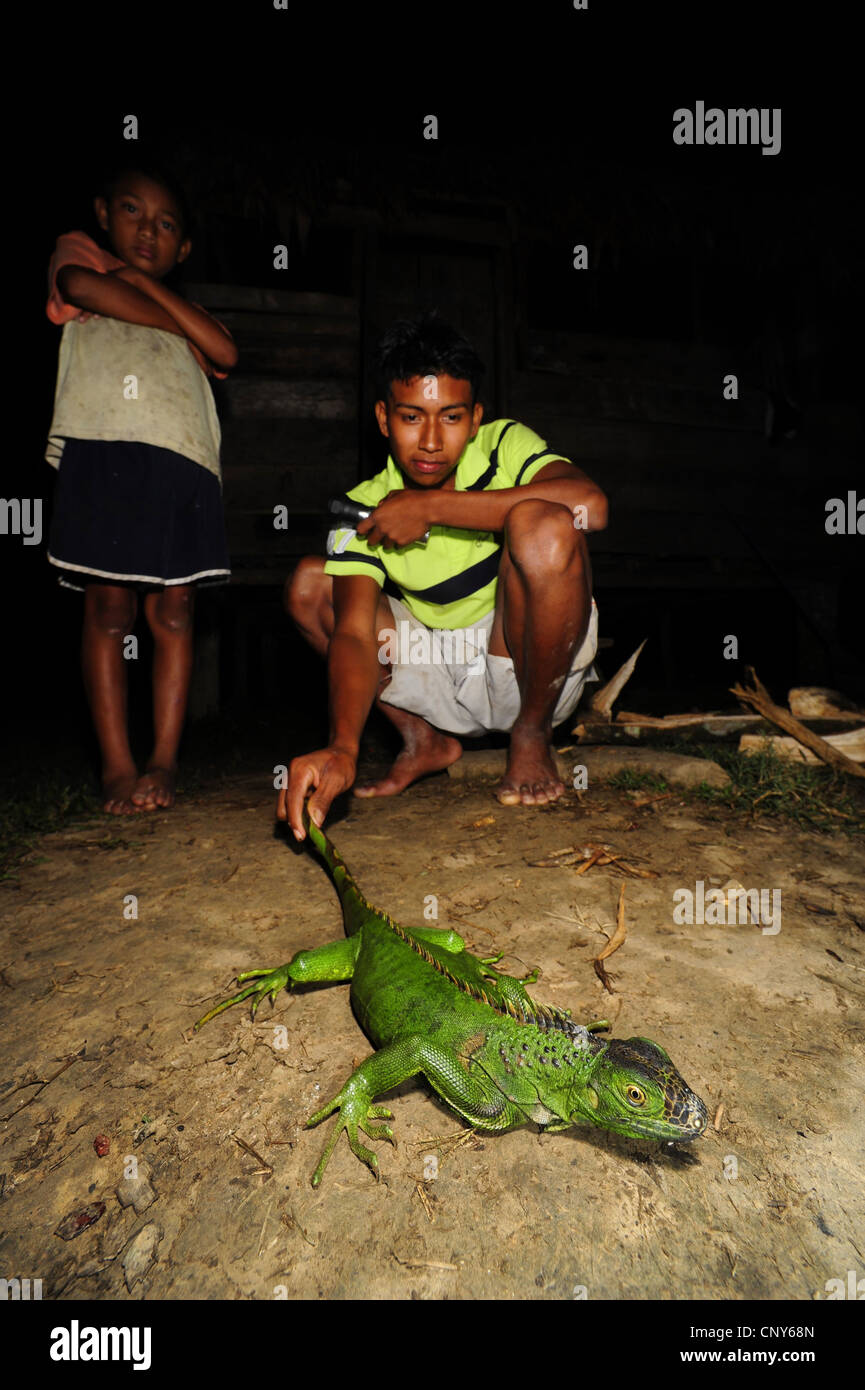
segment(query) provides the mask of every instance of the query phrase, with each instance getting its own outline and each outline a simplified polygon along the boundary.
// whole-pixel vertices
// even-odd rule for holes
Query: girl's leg
[[[144,609],[154,642],[153,693],[154,746],[144,774],[138,781],[132,799],[137,809],[152,810],[173,806],[174,802],[178,748],[185,718],[192,667],[194,586],[177,586],[146,594]]]
[[[101,752],[103,808],[106,812],[118,815],[135,813],[139,808],[132,803],[132,796],[138,774],[130,750],[127,725],[127,674],[122,641],[133,629],[137,610],[137,597],[133,590],[117,585],[92,583],[86,587],[82,644],[82,666],[85,688]]]

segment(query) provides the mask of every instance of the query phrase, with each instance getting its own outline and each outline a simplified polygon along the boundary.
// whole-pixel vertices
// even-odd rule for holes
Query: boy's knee
[[[539,499],[526,499],[512,507],[506,519],[505,534],[511,556],[519,564],[537,568],[561,570],[575,562],[583,564],[586,554],[586,544],[583,532],[576,526],[573,514],[564,505]]]
[[[317,556],[306,556],[301,559],[292,573],[285,582],[283,593],[283,602],[286,613],[296,622],[302,624],[317,612],[331,580],[324,572],[324,560]]]

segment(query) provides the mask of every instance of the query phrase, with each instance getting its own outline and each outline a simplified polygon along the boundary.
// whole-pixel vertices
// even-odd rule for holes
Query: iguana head
[[[704,1102],[688,1087],[665,1051],[647,1038],[610,1039],[599,1052],[590,1075],[583,1080],[576,1097],[578,1113],[573,1114],[573,1121],[583,1119],[622,1134],[668,1142],[692,1140],[704,1132],[707,1124],[707,1111]]]

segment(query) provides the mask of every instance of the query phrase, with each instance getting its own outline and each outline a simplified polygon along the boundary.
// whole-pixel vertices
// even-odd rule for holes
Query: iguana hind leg
[[[194,1025],[194,1032],[230,1006],[252,997],[252,1013],[253,1019],[259,1006],[268,994],[273,1002],[281,990],[294,984],[350,980],[353,975],[360,937],[352,937],[311,949],[298,952],[290,962],[275,970],[261,969],[242,973],[237,978],[239,985],[248,980],[254,981],[233,996],[223,1001],[211,1010]]]
[[[421,1072],[441,1096],[466,1119],[484,1129],[505,1129],[525,1122],[526,1116],[506,1098],[493,1082],[469,1074],[453,1052],[420,1035],[409,1035],[384,1047],[361,1064],[334,1098],[308,1120],[307,1127],[313,1127],[339,1108],[340,1116],[312,1178],[313,1188],[318,1186],[340,1134],[345,1130],[353,1153],[370,1168],[378,1181],[379,1175],[378,1159],[358,1140],[358,1128],[373,1138],[385,1138],[396,1144],[388,1126],[368,1128],[369,1119],[391,1118],[390,1112],[373,1103],[375,1096],[391,1089]]]
[[[413,927],[404,929],[407,935],[419,941],[429,945],[438,946],[449,953],[458,954],[465,950],[465,941],[455,930],[447,928],[422,928]]]

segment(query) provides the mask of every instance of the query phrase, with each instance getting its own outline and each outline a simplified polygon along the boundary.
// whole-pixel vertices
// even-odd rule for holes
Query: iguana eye
[[[630,1084],[626,1090],[627,1099],[634,1105],[641,1106],[645,1104],[646,1097],[644,1091],[638,1086],[634,1084]]]

